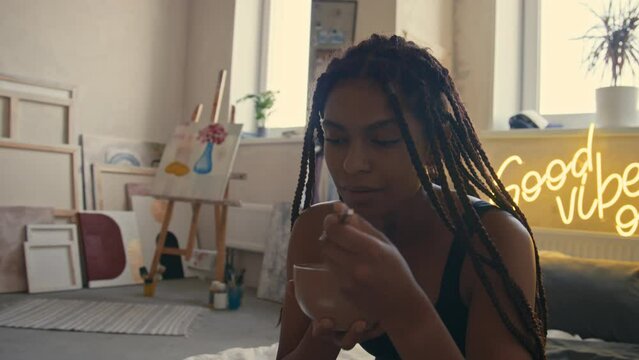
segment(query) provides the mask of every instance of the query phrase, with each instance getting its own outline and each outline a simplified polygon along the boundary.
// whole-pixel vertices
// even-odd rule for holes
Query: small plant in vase
[[[267,117],[273,112],[269,110],[274,106],[276,98],[275,97],[279,91],[273,91],[269,90],[255,94],[249,94],[243,97],[235,102],[238,103],[251,98],[254,102],[255,114],[255,118],[258,136],[264,136],[266,127],[265,128],[265,124]]]
[[[606,8],[600,14],[590,9],[600,22],[589,29],[584,36],[578,38],[588,42],[591,47],[584,61],[587,65],[587,69],[589,73],[595,72],[598,68],[602,67],[602,75],[610,75],[611,86],[598,88],[596,92],[597,110],[597,121],[604,125],[618,126],[623,125],[634,125],[637,120],[637,98],[639,90],[636,86],[620,86],[620,81],[625,71],[629,69],[634,76],[639,65],[639,45],[636,32],[639,25],[639,2],[634,0],[630,1],[609,0]]]

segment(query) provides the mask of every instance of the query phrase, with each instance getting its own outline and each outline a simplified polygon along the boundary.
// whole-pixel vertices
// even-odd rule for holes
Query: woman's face
[[[325,159],[332,177],[344,202],[370,221],[380,220],[384,215],[395,210],[399,203],[414,195],[419,188],[420,184],[387,98],[379,85],[369,79],[350,79],[337,84],[329,94],[325,106],[322,124],[325,136]],[[402,111],[423,162],[426,158],[426,147],[419,122],[403,104]]]

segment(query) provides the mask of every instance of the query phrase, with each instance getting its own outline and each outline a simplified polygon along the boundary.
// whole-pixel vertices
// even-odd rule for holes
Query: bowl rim
[[[293,267],[295,269],[300,269],[314,271],[318,271],[322,272],[329,271],[325,264],[321,263],[302,263],[300,264],[294,264]]]

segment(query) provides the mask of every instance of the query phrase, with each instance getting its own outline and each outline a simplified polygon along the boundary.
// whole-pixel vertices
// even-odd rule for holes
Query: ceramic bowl
[[[358,309],[345,299],[337,284],[333,273],[327,269],[324,264],[300,264],[294,266],[294,273],[295,295],[297,302],[304,313],[313,320],[325,318],[329,318],[333,320],[335,324],[335,329],[339,331],[347,331],[353,323],[358,320],[366,320]]]

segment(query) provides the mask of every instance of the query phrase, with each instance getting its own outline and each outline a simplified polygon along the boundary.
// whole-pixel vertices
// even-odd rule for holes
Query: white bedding
[[[203,354],[189,357],[183,360],[271,360],[275,359],[278,347],[278,343],[271,344],[273,345],[251,348],[233,348],[225,350],[217,354]],[[337,360],[374,360],[374,357],[366,352],[361,346],[358,345],[350,351],[341,351]],[[575,335],[559,330],[550,329],[547,334],[549,339],[577,340],[592,341],[602,341],[599,339],[582,339],[579,335]]]
[[[276,358],[278,343],[276,343],[269,346],[265,346],[253,348],[233,348],[225,350],[217,354],[203,354],[189,357],[183,360],[272,360]],[[337,359],[340,360],[372,360],[375,358],[358,345],[350,351],[341,351]]]
[[[580,336],[575,334],[571,334],[567,332],[560,330],[553,329],[549,329],[547,332],[547,338],[549,339],[572,340],[595,341],[603,341],[603,340],[595,338],[583,338]]]

